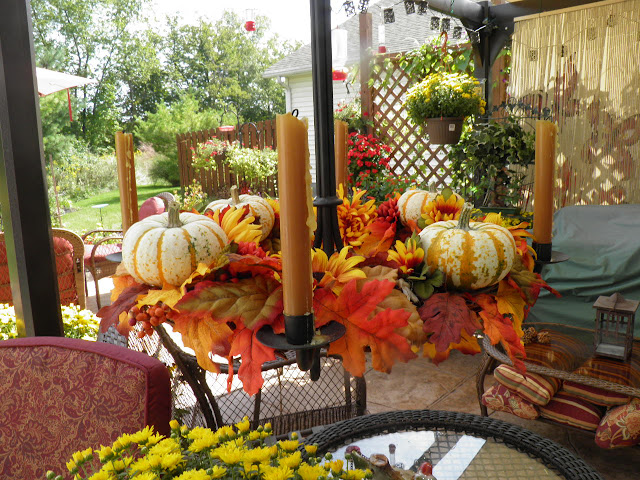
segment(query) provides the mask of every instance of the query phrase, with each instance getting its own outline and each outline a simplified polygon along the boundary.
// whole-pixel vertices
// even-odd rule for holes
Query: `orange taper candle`
[[[292,316],[304,315],[312,313],[313,284],[311,254],[311,245],[312,235],[316,228],[316,221],[313,209],[308,143],[308,119],[299,120],[290,113],[283,115],[277,115],[276,122],[278,158],[278,183],[280,206],[280,226],[282,258],[282,276],[284,308],[284,314]]]
[[[554,204],[553,199],[556,150],[557,127],[554,123],[544,120],[537,120],[536,125],[535,155],[534,212],[534,227],[533,232],[536,242],[540,244],[547,244],[551,243]]]
[[[346,193],[347,188],[348,172],[347,152],[348,132],[348,125],[346,122],[336,119],[334,122],[334,127],[335,161],[336,191],[341,183],[342,184]]]

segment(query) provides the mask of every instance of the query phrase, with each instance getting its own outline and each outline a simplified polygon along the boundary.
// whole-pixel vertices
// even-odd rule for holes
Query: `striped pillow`
[[[600,407],[587,402],[579,398],[563,393],[557,393],[547,405],[539,408],[540,417],[552,420],[559,423],[591,431],[596,430],[600,422],[601,414]]]
[[[630,397],[621,393],[608,391],[601,388],[584,385],[570,381],[565,381],[561,390],[563,392],[573,396],[581,398],[591,403],[602,406],[617,406],[626,404],[630,401]]]
[[[547,377],[532,373],[523,374],[519,372],[513,367],[508,365],[502,364],[495,369],[494,374],[496,380],[503,385],[533,404],[541,406],[546,405],[557,391],[560,385],[560,380],[552,377]]]
[[[524,419],[532,420],[538,418],[539,414],[538,410],[534,405],[508,389],[502,385],[496,383],[486,391],[482,397],[482,403],[493,410],[506,412],[517,416]]]

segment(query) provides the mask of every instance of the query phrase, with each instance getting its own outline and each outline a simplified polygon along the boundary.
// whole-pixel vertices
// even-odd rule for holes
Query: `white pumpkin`
[[[418,222],[425,206],[436,198],[438,193],[417,189],[405,191],[398,200],[397,205],[399,212],[401,222],[406,225],[410,220],[416,223]]]
[[[255,218],[257,223],[260,224],[262,233],[260,240],[262,241],[268,237],[275,223],[275,213],[272,207],[264,198],[253,195],[238,195],[237,185],[230,188],[232,198],[226,199],[215,200],[208,204],[204,212],[211,211],[221,210],[229,206],[240,208],[248,206],[251,215]]]
[[[128,272],[139,282],[160,287],[165,283],[179,286],[196,270],[198,263],[211,264],[228,243],[227,235],[218,224],[206,216],[190,213],[179,213],[177,202],[170,202],[168,212],[151,216],[132,225],[127,231],[124,237],[122,251],[123,263]]]
[[[492,223],[470,222],[472,208],[469,204],[465,205],[458,221],[454,220],[437,222],[424,228],[420,234],[422,246],[425,252],[425,261],[431,270],[438,269],[444,273],[448,287],[463,289],[479,289],[496,284],[508,274],[512,267],[517,254],[515,241],[508,229]]]

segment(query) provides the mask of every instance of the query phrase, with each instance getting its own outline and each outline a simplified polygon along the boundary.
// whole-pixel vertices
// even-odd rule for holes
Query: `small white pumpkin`
[[[227,235],[218,224],[206,216],[190,213],[179,213],[179,205],[175,202],[170,202],[168,212],[151,216],[132,225],[124,236],[122,249],[123,263],[128,272],[139,282],[160,287],[165,283],[177,286],[181,285],[197,268],[198,263],[211,264],[228,243]]]
[[[255,218],[257,223],[260,224],[262,233],[261,237],[261,241],[268,237],[275,223],[275,212],[269,203],[261,197],[253,195],[238,195],[238,186],[232,186],[230,190],[231,198],[225,199],[215,200],[208,204],[204,212],[211,211],[221,210],[229,206],[240,208],[248,206],[251,215]]]
[[[397,205],[400,216],[400,221],[407,226],[409,219],[417,224],[425,206],[436,198],[438,193],[417,189],[405,191],[398,200]]]
[[[425,252],[425,261],[431,269],[439,269],[444,273],[448,287],[463,289],[479,289],[496,284],[508,274],[512,267],[517,254],[515,241],[508,229],[492,223],[470,222],[472,207],[466,203],[458,221],[454,220],[437,222],[424,228],[420,234],[422,246]]]

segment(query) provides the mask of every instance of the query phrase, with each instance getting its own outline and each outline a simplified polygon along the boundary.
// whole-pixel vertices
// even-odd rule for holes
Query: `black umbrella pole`
[[[314,116],[317,188],[318,195],[314,203],[318,211],[318,226],[315,237],[314,247],[322,247],[328,257],[343,247],[339,232],[336,209],[342,202],[336,195],[335,184],[334,120],[333,115],[332,57],[331,48],[331,11],[330,0],[310,0],[311,12],[311,39]]]

